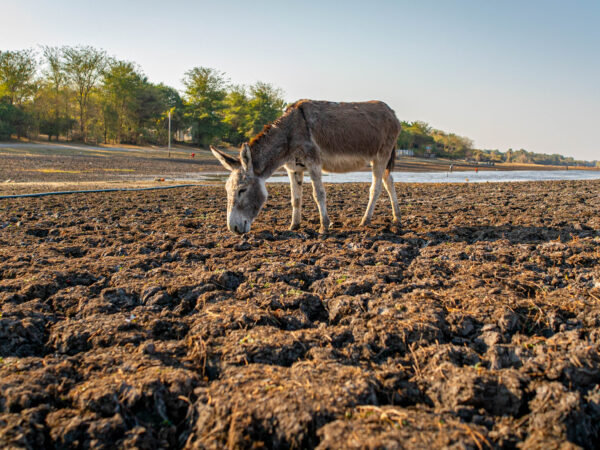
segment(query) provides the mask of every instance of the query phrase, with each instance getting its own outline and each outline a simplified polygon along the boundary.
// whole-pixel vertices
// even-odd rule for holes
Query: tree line
[[[209,67],[195,67],[186,72],[182,80],[184,87],[183,92],[161,83],[151,83],[136,63],[115,59],[102,50],[87,46],[45,47],[38,50],[0,51],[0,140],[23,137],[72,140],[76,141],[142,145],[147,144],[165,145],[168,138],[168,119],[170,115],[173,137],[191,134],[191,143],[205,147],[214,143],[224,143],[237,146],[260,131],[262,127],[282,114],[286,104],[281,90],[266,82],[258,82],[250,86],[232,84],[223,72]],[[530,152],[523,149],[506,151],[474,149],[472,139],[435,129],[423,121],[403,122],[397,145],[401,149],[411,149],[416,156],[432,156],[488,162],[502,162],[562,165],[594,165],[557,154],[549,155]]]
[[[255,135],[262,127],[282,114],[286,104],[281,90],[266,82],[258,82],[250,86],[231,84],[224,73],[208,67],[195,67],[185,73],[182,81],[185,87],[183,94],[169,85],[151,83],[135,63],[110,57],[105,51],[87,46],[42,47],[39,52],[31,49],[16,51],[0,51],[0,140],[25,137],[36,138],[43,136],[50,140],[62,139],[86,142],[165,145],[168,138],[168,117],[171,116],[171,128],[174,136],[190,132],[192,143],[204,146],[219,142],[237,145]]]
[[[413,150],[415,156],[427,157],[432,156],[453,159],[470,160],[476,162],[555,165],[572,166],[593,166],[600,167],[600,161],[583,161],[557,154],[546,154],[531,152],[524,149],[514,150],[510,148],[505,152],[495,149],[478,149],[474,148],[472,139],[435,129],[428,124],[421,121],[410,122],[402,121],[402,130],[398,139],[398,148]]]

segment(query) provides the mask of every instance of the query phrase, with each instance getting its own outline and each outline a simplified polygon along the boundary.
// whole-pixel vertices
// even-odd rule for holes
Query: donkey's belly
[[[339,173],[350,172],[366,168],[371,160],[363,156],[358,155],[330,154],[323,152],[321,156],[322,166],[323,171],[326,172]]]

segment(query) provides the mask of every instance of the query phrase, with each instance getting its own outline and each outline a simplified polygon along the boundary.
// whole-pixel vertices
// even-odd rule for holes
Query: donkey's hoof
[[[329,228],[327,227],[321,226],[319,229],[319,234],[323,235],[328,233]]]
[[[300,228],[300,224],[291,224],[289,228],[289,231],[293,231],[301,229]]]
[[[361,220],[360,224],[358,225],[361,227],[366,227],[370,225],[371,221],[369,220],[363,220],[365,219]]]

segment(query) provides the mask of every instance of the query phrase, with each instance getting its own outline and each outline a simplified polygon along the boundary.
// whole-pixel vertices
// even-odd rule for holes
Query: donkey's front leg
[[[321,167],[316,168],[309,168],[313,187],[313,198],[317,204],[320,216],[320,228],[319,233],[324,234],[329,230],[330,221],[327,214],[326,201],[326,193],[322,181]]]
[[[290,226],[290,230],[297,230],[300,226],[301,220],[302,198],[302,193],[303,171],[286,168],[290,180],[291,194],[291,202],[293,210],[292,213],[292,221]]]

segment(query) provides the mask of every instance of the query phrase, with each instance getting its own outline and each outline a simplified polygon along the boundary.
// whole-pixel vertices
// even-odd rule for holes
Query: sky
[[[137,63],[152,82],[160,82],[181,89],[184,72],[201,65],[224,71],[233,84],[250,84],[264,80],[282,89],[288,102],[303,98],[343,101],[383,100],[390,105],[402,121],[423,120],[436,128],[471,138],[477,148],[506,150],[510,148],[546,153],[556,153],[588,160],[600,159],[600,147],[597,130],[600,125],[600,1],[506,0],[499,2],[477,0],[363,1],[304,1],[101,0],[0,0],[0,50],[15,50],[42,46],[89,45],[106,50],[112,56]]]

